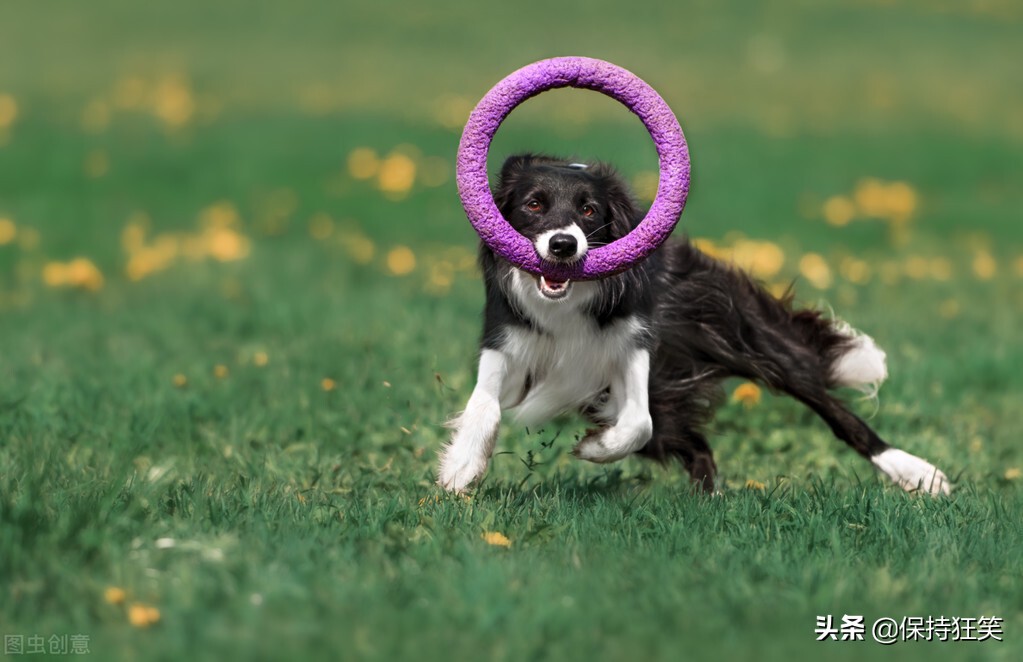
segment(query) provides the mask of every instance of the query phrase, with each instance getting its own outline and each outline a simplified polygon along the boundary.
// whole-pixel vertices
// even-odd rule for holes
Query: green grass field
[[[581,12],[537,2],[411,4],[180,2],[154,7],[106,1],[7,4],[0,11],[0,620],[6,655],[44,645],[50,658],[64,635],[83,635],[93,659],[391,659],[554,660],[865,658],[1015,660],[1023,656],[1023,450],[1020,445],[1023,368],[1023,13],[1014,2],[743,3],[650,6],[594,1]],[[489,474],[469,496],[444,495],[432,482],[445,419],[462,407],[473,385],[483,288],[473,263],[476,238],[462,213],[453,182],[454,153],[467,110],[497,79],[536,58],[569,53],[602,57],[632,69],[658,89],[679,115],[693,151],[694,187],[681,226],[710,250],[751,267],[773,288],[795,281],[800,302],[829,308],[875,337],[888,353],[891,376],[876,402],[850,399],[886,439],[946,470],[958,489],[946,500],[912,496],[884,483],[803,407],[765,392],[725,404],[712,428],[724,492],[713,499],[691,494],[684,475],[635,460],[605,467],[576,463],[568,453],[582,425],[570,419],[536,431],[506,426]],[[656,181],[654,152],[641,125],[613,102],[585,92],[554,92],[516,110],[494,143],[492,163],[517,149],[613,160],[644,195]],[[1002,617],[1003,641],[871,643],[870,623],[910,617]],[[868,642],[814,641],[817,616],[864,615]]]

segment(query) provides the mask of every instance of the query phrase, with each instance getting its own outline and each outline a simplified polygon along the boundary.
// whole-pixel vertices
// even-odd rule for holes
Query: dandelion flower
[[[829,198],[825,201],[822,211],[826,222],[831,225],[837,227],[845,226],[852,221],[856,214],[856,205],[846,196],[837,195]]]
[[[0,94],[0,129],[4,129],[11,126],[14,122],[18,115],[18,105],[14,97],[8,94]]]
[[[800,259],[799,266],[800,273],[816,288],[821,290],[828,289],[831,285],[833,281],[831,270],[824,258],[820,255],[816,253],[807,253]]]
[[[158,609],[152,606],[139,603],[134,603],[128,607],[128,619],[131,625],[138,628],[146,628],[156,623],[160,620],[160,613]]]
[[[505,535],[499,532],[486,532],[482,535],[482,539],[488,544],[494,546],[498,546],[506,548],[510,548],[512,543]]]
[[[114,605],[122,604],[126,598],[126,593],[124,589],[118,587],[110,586],[105,589],[104,594],[104,600],[108,603]]]
[[[405,246],[397,246],[388,253],[386,260],[388,270],[394,275],[401,276],[411,273],[416,268],[416,259],[415,255],[411,249]]]
[[[740,402],[747,409],[751,408],[760,402],[761,398],[761,389],[755,384],[751,382],[746,382],[737,387],[733,393],[732,398],[733,402]]]
[[[371,179],[377,175],[380,167],[380,161],[375,150],[365,147],[359,147],[350,152],[347,159],[347,164],[349,172],[353,178],[361,180]]]
[[[11,219],[0,217],[0,246],[5,245],[13,241],[17,236],[17,228],[15,224]]]
[[[997,262],[990,252],[984,250],[980,250],[975,253],[972,265],[973,270],[976,277],[981,280],[989,280],[993,278],[997,271]]]
[[[381,163],[377,178],[377,184],[379,189],[390,196],[396,198],[403,197],[412,187],[415,181],[417,168],[415,161],[407,155],[402,153],[392,153]]]

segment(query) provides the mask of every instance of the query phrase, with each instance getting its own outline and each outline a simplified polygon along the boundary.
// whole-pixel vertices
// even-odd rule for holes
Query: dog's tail
[[[793,313],[793,319],[802,334],[806,344],[815,349],[827,368],[827,384],[830,389],[845,387],[857,389],[873,399],[888,375],[885,353],[871,337],[855,329],[843,321],[826,317],[817,310],[801,310]]]

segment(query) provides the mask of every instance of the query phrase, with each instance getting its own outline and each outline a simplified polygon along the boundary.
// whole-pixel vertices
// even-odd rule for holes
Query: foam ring
[[[514,72],[495,85],[481,100],[471,114],[461,137],[457,160],[457,186],[466,215],[481,238],[494,252],[521,268],[535,274],[544,274],[560,279],[596,279],[624,271],[647,257],[671,234],[684,208],[690,184],[690,160],[686,141],[676,116],[653,88],[631,72],[603,60],[581,57],[559,57],[536,62]],[[582,260],[570,265],[546,263],[539,257],[532,242],[515,230],[501,214],[493,198],[487,175],[487,158],[492,140],[504,119],[522,102],[545,91],[565,87],[588,89],[600,92],[620,102],[640,118],[654,142],[659,158],[659,181],[656,197],[646,216],[631,233],[609,244],[591,249]]]

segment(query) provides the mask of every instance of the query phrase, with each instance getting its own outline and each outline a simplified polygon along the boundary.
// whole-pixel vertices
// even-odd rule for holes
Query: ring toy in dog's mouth
[[[528,272],[549,275],[552,281],[567,283],[571,280],[595,279],[619,273],[646,258],[671,234],[684,208],[690,183],[690,163],[687,144],[677,119],[662,98],[649,85],[627,70],[602,60],[582,57],[559,57],[533,63],[509,75],[490,90],[472,112],[461,137],[457,161],[457,179],[459,194],[467,216],[481,238],[494,252]],[[487,177],[487,159],[491,142],[499,126],[514,108],[529,98],[548,90],[569,87],[594,90],[616,99],[639,117],[650,134],[658,153],[660,178],[656,195],[648,214],[631,233],[604,246],[593,248],[583,259],[571,264],[552,264],[541,260],[531,242],[513,228],[501,214],[494,200]]]

